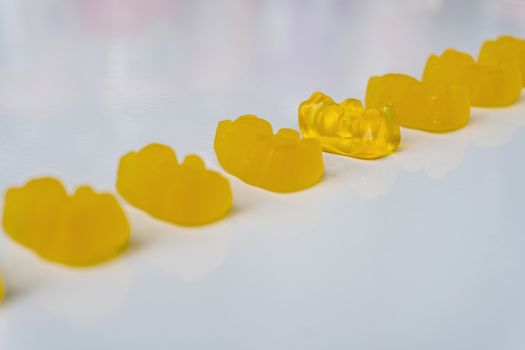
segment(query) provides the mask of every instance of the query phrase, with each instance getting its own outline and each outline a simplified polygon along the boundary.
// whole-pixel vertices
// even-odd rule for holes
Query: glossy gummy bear
[[[435,82],[421,82],[414,78],[403,74],[387,74],[383,76],[373,77],[369,80],[366,93],[366,104],[367,108],[375,107],[380,108],[387,105],[392,107],[398,123],[404,127],[434,132],[444,132],[453,130],[463,127],[468,122],[470,114],[470,104],[468,88],[461,86],[457,86]]]
[[[22,245],[32,250],[45,259],[67,265],[80,267],[94,265],[115,257],[127,247],[130,234],[130,227],[127,219],[115,197],[110,194],[104,193],[100,194],[96,193],[88,186],[80,186],[73,195],[68,195],[64,187],[60,181],[54,178],[45,177],[32,180],[22,187],[8,189],[5,198],[3,225],[6,233],[13,239]]]
[[[468,54],[451,49],[447,49],[441,56],[431,55],[427,61],[423,76],[423,82],[438,82],[453,85],[458,85],[467,87],[469,91],[470,101],[473,106],[486,107],[498,107],[510,105],[517,101],[521,93],[522,84],[520,67],[514,62],[502,63],[476,63],[472,57]]]
[[[245,182],[252,185],[276,192],[291,192],[301,190],[312,186],[320,181],[323,172],[322,151],[319,141],[314,139],[301,139],[297,131],[290,129],[280,129],[275,135],[270,123],[253,115],[244,115],[234,121],[226,120],[219,122],[216,132],[214,146],[218,161],[225,170]]]
[[[511,36],[502,36],[495,40],[485,41],[480,50],[478,58],[478,63],[499,64],[516,64],[519,66],[521,73],[522,86],[525,86],[525,39],[516,38]]]
[[[129,152],[121,158],[118,170],[116,187],[119,193],[132,205],[147,212],[153,217],[176,224],[186,226],[195,226],[207,224],[221,219],[227,215],[232,205],[232,194],[228,180],[218,173],[207,169],[201,158],[195,155],[188,155],[180,165],[174,152],[169,146],[154,143],[146,146],[138,152]]]
[[[400,142],[400,129],[395,119],[391,108],[387,106],[380,109],[376,108],[365,109],[360,101],[355,99],[347,99],[339,104],[335,102],[328,96],[320,92],[314,92],[309,99],[301,103],[299,107],[299,126],[304,137],[318,139],[324,151],[365,159],[372,159],[382,157],[391,153],[396,150]]]

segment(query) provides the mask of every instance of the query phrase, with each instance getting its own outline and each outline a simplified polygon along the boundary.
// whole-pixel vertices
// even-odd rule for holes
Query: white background
[[[276,195],[231,179],[235,204],[231,215],[219,223],[192,230],[165,224],[126,206],[133,227],[131,248],[120,258],[93,269],[74,270],[44,261],[0,235],[0,266],[9,290],[5,303],[0,306],[0,350],[31,349],[76,350],[99,349],[455,349],[520,350],[525,348],[525,163],[525,96],[515,106],[502,109],[473,109],[470,125],[456,132],[438,135],[402,129],[402,148],[394,155],[374,162],[325,154],[325,175],[319,186],[294,194]],[[209,167],[219,169],[212,146],[216,122],[251,112],[272,122],[275,128],[297,126],[297,105],[317,89],[338,99],[363,98],[368,77],[395,71],[420,77],[427,55],[453,47],[476,55],[483,40],[505,33],[525,37],[525,2],[469,0],[331,1],[0,0],[0,188],[22,184],[33,176],[49,174],[61,177],[70,189],[87,182],[100,190],[112,191],[119,156],[155,140],[172,146],[180,157],[193,152],[204,157]]]

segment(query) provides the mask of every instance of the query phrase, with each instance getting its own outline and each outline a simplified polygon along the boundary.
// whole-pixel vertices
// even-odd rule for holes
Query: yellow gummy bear
[[[472,57],[468,54],[451,49],[447,49],[441,56],[431,55],[428,60],[424,71],[423,78],[423,82],[439,82],[447,84],[466,86],[469,91],[470,101],[473,106],[486,107],[498,107],[512,104],[516,102],[520,95],[522,86],[520,67],[515,63],[476,63]]]
[[[365,159],[372,159],[382,157],[391,153],[396,150],[400,142],[400,128],[394,118],[392,109],[387,106],[380,109],[376,108],[369,108],[365,110],[361,102],[356,99],[347,99],[339,104],[335,102],[328,96],[320,92],[314,92],[309,99],[301,103],[299,107],[299,125],[304,138],[314,138],[319,140],[324,151]]]
[[[194,226],[207,224],[218,220],[226,216],[232,205],[232,194],[228,180],[215,171],[207,170],[201,158],[195,155],[188,155],[180,165],[174,151],[168,146],[154,143],[148,145],[138,152],[130,152],[121,158],[119,166],[116,186],[119,193],[132,205],[145,211],[156,218],[183,226]]]
[[[433,132],[442,132],[454,130],[463,127],[468,122],[470,114],[470,105],[468,89],[463,86],[456,86],[434,82],[421,82],[410,76],[399,74],[387,74],[380,77],[373,77],[369,80],[366,93],[366,108],[388,105],[392,107],[397,121],[401,126]]]
[[[130,227],[126,217],[115,197],[108,193],[97,194],[89,186],[80,186],[73,195],[68,195],[64,187],[60,181],[53,178],[45,177],[29,181],[25,186],[18,188],[11,188],[6,192],[3,221],[3,225],[6,232],[11,238],[48,260],[72,266],[88,266],[100,263],[115,257],[128,245],[130,233]]]
[[[478,58],[478,62],[482,63],[499,64],[514,63],[520,66],[522,85],[525,86],[525,40],[509,36],[502,36],[495,40],[485,41],[480,50]]]
[[[245,182],[252,185],[276,192],[293,192],[312,186],[320,181],[323,172],[322,151],[319,141],[314,139],[301,139],[297,131],[290,129],[281,129],[274,135],[270,123],[253,115],[244,115],[234,121],[226,120],[219,122],[216,132],[214,147],[218,161],[225,170]]]

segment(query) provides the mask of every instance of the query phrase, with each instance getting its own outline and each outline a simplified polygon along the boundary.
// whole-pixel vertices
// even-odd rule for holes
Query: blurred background
[[[22,177],[48,170],[49,162],[69,181],[90,181],[111,189],[113,176],[109,171],[123,152],[147,140],[157,140],[170,143],[183,151],[198,150],[209,152],[216,121],[251,112],[286,127],[296,127],[296,108],[312,91],[319,90],[341,99],[349,97],[363,98],[368,78],[372,75],[397,72],[420,76],[428,54],[453,47],[476,55],[482,41],[502,33],[525,33],[525,6],[522,0],[496,1],[471,0],[455,1],[431,0],[367,1],[252,1],[230,0],[221,1],[131,0],[0,0],[0,162],[3,168],[1,186],[18,181]]]
[[[525,312],[523,187],[525,138],[525,109],[523,95],[517,106],[496,110],[472,109],[472,122],[464,129],[444,136],[404,130],[400,153],[373,163],[326,154],[326,174],[321,185],[295,195],[281,196],[254,189],[231,177],[236,206],[229,219],[194,231],[160,223],[127,207],[134,228],[132,249],[120,259],[95,269],[76,271],[43,262],[1,235],[0,262],[9,290],[8,300],[0,309],[0,349],[174,349],[323,349],[523,349],[525,345]],[[420,78],[428,55],[453,47],[476,56],[482,42],[506,33],[525,38],[525,0],[376,0],[372,1],[254,0],[0,0],[0,189],[21,184],[31,177],[48,174],[60,177],[70,188],[87,182],[102,190],[112,191],[120,155],[154,141],[171,145],[180,157],[190,152],[200,154],[211,168],[219,168],[212,149],[216,122],[250,113],[271,121],[275,128],[297,127],[297,106],[314,91],[322,91],[340,100],[350,97],[363,99],[368,77],[397,71]]]

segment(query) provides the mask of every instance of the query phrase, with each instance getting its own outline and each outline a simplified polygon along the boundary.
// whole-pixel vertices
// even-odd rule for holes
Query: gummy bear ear
[[[339,104],[347,111],[354,112],[360,112],[360,113],[364,112],[364,107],[362,102],[358,99],[353,98],[349,98],[347,99],[346,99],[342,102]]]
[[[198,156],[194,154],[191,154],[186,156],[182,164],[183,165],[190,168],[197,169],[205,169],[205,165],[202,159]]]
[[[282,137],[294,140],[300,140],[300,134],[295,130],[287,128],[281,128],[277,133],[277,135]]]
[[[314,91],[307,101],[310,102],[315,103],[319,103],[323,102],[328,103],[335,103],[333,99],[329,96],[323,93],[324,92]]]
[[[160,161],[165,160],[173,161],[173,157],[177,161],[177,157],[175,151],[168,146],[163,144],[157,143],[150,143],[144,147],[138,152],[139,156],[149,159],[156,159]]]
[[[74,195],[74,196],[83,197],[87,196],[94,195],[96,194],[93,189],[89,186],[85,185],[81,186],[80,186],[75,190]]]

